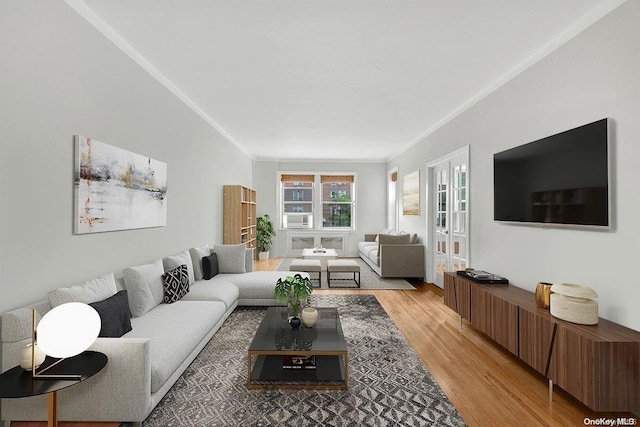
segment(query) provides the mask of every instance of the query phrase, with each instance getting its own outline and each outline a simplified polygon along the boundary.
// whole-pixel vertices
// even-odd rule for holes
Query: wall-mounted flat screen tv
[[[608,119],[603,119],[576,128],[501,152],[494,155],[494,220],[508,222],[563,226],[610,227],[610,180],[608,128]]]

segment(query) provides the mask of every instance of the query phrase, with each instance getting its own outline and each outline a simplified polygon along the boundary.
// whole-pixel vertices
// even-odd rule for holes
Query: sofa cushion
[[[373,249],[378,247],[378,242],[364,241],[358,243],[358,247],[359,251],[366,254]]]
[[[181,301],[171,304],[161,304],[155,307],[143,316],[132,319],[132,331],[124,335],[125,338],[150,338],[151,392],[155,394],[214,327],[218,323],[223,319],[226,311],[225,304],[217,301]]]
[[[204,280],[209,280],[213,277],[215,277],[219,272],[217,253],[213,253],[208,256],[202,259],[203,277]]]
[[[164,295],[162,277],[164,270],[162,260],[159,259],[152,263],[126,268],[123,272],[125,286],[128,292],[128,296],[131,312],[133,317],[137,317],[141,316],[152,308],[162,303]]]
[[[179,300],[189,292],[189,278],[186,264],[179,265],[180,266],[170,270],[162,275],[164,294],[163,302],[169,304],[173,303]]]
[[[164,272],[167,272],[184,264],[187,266],[189,282],[191,285],[195,280],[194,269],[190,254],[188,250],[182,252],[175,255],[166,257],[162,260],[163,264]]]
[[[202,258],[210,255],[210,250],[208,246],[209,245],[205,245],[201,247],[196,247],[189,249],[189,253],[191,257],[195,281],[203,279],[203,273]]]
[[[377,265],[379,265],[380,264],[379,259],[379,251],[377,247],[376,249],[372,250],[368,253],[367,257]]]
[[[58,289],[49,293],[48,298],[52,308],[65,303],[74,302],[90,303],[103,300],[114,295],[117,291],[114,275],[112,272],[75,286]]]
[[[392,235],[380,234],[379,237],[379,243],[382,244],[409,244],[410,238],[410,234]]]
[[[246,273],[245,258],[246,244],[238,244],[236,245],[214,245],[214,251],[217,255],[219,271],[221,273]]]
[[[222,276],[217,276],[211,280],[205,281],[206,280],[197,281],[192,285],[190,287],[189,293],[182,298],[183,301],[220,301],[224,303],[227,309],[228,309],[235,305],[239,297],[239,291],[238,287]]]
[[[131,321],[131,314],[126,290],[122,290],[107,299],[89,304],[98,312],[101,322],[101,327],[98,337],[110,337],[115,338],[119,337],[132,330]]]

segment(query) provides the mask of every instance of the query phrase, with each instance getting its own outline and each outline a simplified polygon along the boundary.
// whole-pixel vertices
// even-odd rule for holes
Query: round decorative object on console
[[[574,323],[586,325],[594,325],[598,323],[598,303],[591,298],[597,298],[597,294],[593,289],[579,285],[569,284],[555,284],[551,287],[550,304],[550,313],[556,317]]]
[[[303,324],[308,327],[312,327],[316,322],[318,318],[318,312],[316,308],[312,307],[307,307],[302,310],[301,317]]]
[[[593,289],[583,286],[574,284],[562,283],[560,284],[554,284],[551,288],[551,292],[560,294],[571,297],[587,299],[593,299],[598,297],[597,293]]]

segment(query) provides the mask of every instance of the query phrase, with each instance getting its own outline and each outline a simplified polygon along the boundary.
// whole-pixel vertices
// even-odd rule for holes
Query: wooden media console
[[[617,412],[622,411],[628,412],[640,410],[640,332],[601,318],[595,326],[578,325],[555,318],[547,310],[536,306],[534,293],[509,284],[481,284],[447,271],[444,277],[444,303],[472,325],[544,376],[549,379],[550,395],[555,384],[595,411]]]

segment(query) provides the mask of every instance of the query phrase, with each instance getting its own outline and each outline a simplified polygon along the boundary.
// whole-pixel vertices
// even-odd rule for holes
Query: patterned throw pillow
[[[183,264],[173,269],[168,271],[162,275],[162,278],[164,290],[164,295],[163,302],[169,304],[179,300],[189,292],[189,279],[187,265]]]

